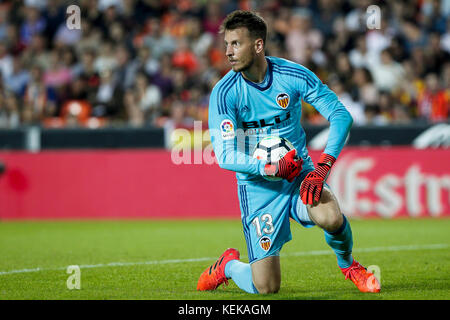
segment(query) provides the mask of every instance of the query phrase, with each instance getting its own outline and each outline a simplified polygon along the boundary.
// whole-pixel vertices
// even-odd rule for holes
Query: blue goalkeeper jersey
[[[313,106],[316,110],[330,122],[330,130],[327,144],[324,152],[337,158],[343,147],[352,123],[352,117],[333,92],[313,73],[302,65],[280,58],[267,56],[268,67],[263,83],[254,83],[244,78],[241,73],[231,70],[216,84],[211,93],[209,107],[209,128],[214,151],[220,167],[236,172],[237,179],[247,181],[262,179],[266,162],[252,157],[255,146],[259,140],[268,135],[274,135],[286,138],[293,144],[299,154],[304,160],[309,158],[306,146],[305,132],[301,126],[301,103],[302,99]],[[313,163],[304,163],[303,170],[313,170]]]

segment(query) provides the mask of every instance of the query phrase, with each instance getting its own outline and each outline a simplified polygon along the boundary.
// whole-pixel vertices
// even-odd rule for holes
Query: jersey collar
[[[266,90],[271,86],[273,78],[272,65],[271,61],[266,56],[266,59],[268,66],[266,74],[264,80],[260,83],[256,83],[244,78],[241,73],[241,77],[250,85],[261,91],[265,91]]]

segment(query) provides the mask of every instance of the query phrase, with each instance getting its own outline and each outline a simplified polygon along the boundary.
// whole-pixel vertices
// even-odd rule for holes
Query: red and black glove
[[[299,175],[302,169],[303,160],[296,156],[296,150],[291,150],[282,158],[278,162],[274,163],[269,163],[265,165],[264,171],[267,176],[273,176],[282,178],[287,180],[291,182]]]
[[[336,160],[333,156],[323,153],[320,157],[315,170],[309,173],[304,179],[301,185],[300,190],[300,196],[304,204],[312,205],[320,201],[321,193],[323,188],[323,184],[328,176],[329,173],[332,166]]]

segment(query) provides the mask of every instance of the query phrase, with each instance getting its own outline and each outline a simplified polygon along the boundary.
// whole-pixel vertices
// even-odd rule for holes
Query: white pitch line
[[[428,244],[426,245],[410,245],[398,246],[380,247],[364,248],[354,249],[353,252],[370,252],[391,251],[409,251],[413,250],[432,249],[442,249],[450,247],[450,244]],[[282,256],[305,256],[320,255],[324,255],[333,254],[333,251],[329,250],[319,250],[304,252],[299,252],[287,254]]]
[[[179,259],[159,260],[136,262],[114,262],[102,264],[79,265],[80,269],[98,268],[107,267],[121,267],[128,266],[147,265],[164,264],[177,263],[198,262],[211,260],[213,261],[218,257],[201,257],[203,258]],[[371,252],[394,251],[410,251],[427,249],[432,250],[449,248],[450,244],[429,244],[425,245],[413,245],[393,246],[383,247],[361,248],[353,250],[353,252]],[[66,270],[68,267],[50,268],[41,268],[36,268],[22,269],[6,271],[0,271],[0,275],[6,275],[24,273],[30,273],[42,271],[47,271]],[[318,250],[298,252],[283,254],[282,257],[295,256],[312,256],[329,255],[333,254],[333,250],[330,249],[326,250]]]

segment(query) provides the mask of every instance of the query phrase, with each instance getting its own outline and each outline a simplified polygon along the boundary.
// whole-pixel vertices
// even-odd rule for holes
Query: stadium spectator
[[[158,87],[154,85],[149,83],[147,75],[143,72],[139,72],[136,77],[136,83],[134,89],[134,96],[136,100],[136,104],[143,113],[144,117],[146,123],[152,123],[158,115],[161,101],[161,93]]]
[[[364,32],[366,27],[367,15],[366,11],[368,7],[372,4],[370,0],[353,0],[351,2],[354,7],[350,10],[348,14],[346,14],[345,19],[346,28],[351,32]]]
[[[49,0],[46,7],[44,7],[42,13],[44,18],[46,22],[46,26],[45,30],[42,35],[47,39],[49,43],[52,43],[54,36],[61,24],[65,22],[66,13],[64,9],[60,4],[60,1],[56,0]]]
[[[8,52],[8,50],[5,44],[6,43],[0,42],[0,68],[1,78],[4,79],[8,78],[12,73],[13,71],[13,58]]]
[[[378,111],[377,124],[381,124],[385,125],[391,122],[393,117],[392,114],[393,112],[394,100],[392,96],[389,91],[380,91],[379,96]]]
[[[38,65],[35,65],[31,67],[29,80],[22,93],[24,108],[30,114],[31,118],[27,118],[33,123],[37,123],[45,118],[55,116],[57,111],[56,105],[57,99],[55,90],[46,84],[43,73],[44,71],[42,67]]]
[[[62,46],[67,45],[71,46],[77,43],[81,38],[81,33],[82,35],[81,29],[68,29],[65,23],[61,23],[57,30],[55,35],[54,36],[53,40],[55,47],[64,47]]]
[[[366,120],[366,125],[375,125],[382,126],[386,125],[386,122],[384,118],[380,113],[378,105],[371,105],[366,107],[364,111]]]
[[[439,33],[435,32],[429,34],[428,42],[424,49],[424,54],[426,61],[425,61],[427,73],[439,73],[442,67],[446,62],[450,61],[450,53],[445,51],[441,47],[441,37]]]
[[[29,73],[27,69],[23,65],[21,56],[15,56],[13,60],[13,65],[12,71],[9,75],[5,77],[4,82],[5,88],[20,96],[29,79]]]
[[[193,121],[194,119],[188,115],[186,106],[184,105],[182,101],[178,100],[175,100],[172,104],[170,114],[170,116],[169,120],[164,123],[165,128],[166,127],[173,128],[185,128],[192,129],[193,127]]]
[[[321,0],[317,1],[307,1],[307,4],[304,5],[307,6],[312,10],[314,22],[314,27],[318,29],[324,37],[328,38],[336,36],[334,28],[335,20],[338,18],[343,18],[342,5],[343,5],[342,1],[338,0]]]
[[[173,54],[172,61],[172,65],[175,67],[182,68],[189,75],[193,74],[198,66],[198,62],[196,57],[190,49],[188,44],[187,39],[182,39],[178,42],[178,46]]]
[[[108,41],[104,41],[101,45],[99,52],[99,53],[96,57],[94,63],[94,69],[99,73],[103,73],[101,72],[112,70],[116,68],[117,64],[116,55],[115,57],[114,47],[112,43]]]
[[[203,32],[201,24],[201,20],[196,18],[188,19],[186,39],[192,48],[192,51],[196,57],[201,57],[205,55],[208,51],[209,47],[212,45],[214,37],[211,33]]]
[[[116,59],[117,63],[116,67],[112,70],[115,83],[123,89],[131,86],[133,81],[131,78],[128,81],[130,83],[127,83],[127,76],[130,68],[130,53],[126,46],[122,45],[117,45],[115,51]]]
[[[371,62],[371,58],[368,51],[366,43],[367,42],[365,34],[359,34],[356,39],[355,41],[356,43],[355,47],[350,50],[349,54],[349,58],[350,62],[354,68],[359,68],[366,67],[364,68],[370,67],[368,66],[374,63],[375,62]]]
[[[108,29],[108,32],[107,37],[113,44],[117,46],[117,45],[126,44],[127,42],[125,30],[124,26],[120,23],[120,22],[116,21],[112,23]]]
[[[115,118],[120,111],[121,106],[120,102],[123,94],[122,89],[115,81],[113,73],[111,69],[104,69],[100,74],[100,84],[94,101],[91,115],[95,117],[108,117]]]
[[[45,85],[51,87],[55,88],[59,88],[68,84],[72,81],[72,74],[69,66],[65,65],[61,55],[63,54],[56,51],[52,51],[50,55],[49,65],[46,71],[44,71],[43,80]]]
[[[162,55],[168,54],[172,54],[175,49],[177,45],[175,39],[166,31],[162,30],[161,20],[156,18],[149,19],[149,26],[150,30],[149,34],[145,36],[143,40],[143,44],[148,47],[151,48],[153,56],[157,59],[161,59]]]
[[[152,79],[152,83],[156,85],[161,91],[163,97],[168,97],[173,93],[174,89],[174,80],[172,76],[172,64],[170,56],[162,56],[159,72],[153,74]]]
[[[82,32],[81,37],[74,47],[78,56],[80,58],[85,51],[96,49],[101,42],[102,44],[102,37],[101,30],[93,26],[91,22],[87,19],[83,19],[81,22],[81,28]]]
[[[0,41],[4,40],[6,38],[8,26],[7,13],[7,4],[2,4],[4,3],[0,4]]]
[[[402,65],[397,62],[393,60],[392,55],[389,49],[385,49],[381,52],[380,63],[370,65],[370,70],[373,77],[376,87],[381,91],[387,91],[391,92],[397,90],[404,78],[405,73]]]
[[[100,82],[100,77],[98,72],[95,67],[96,51],[91,49],[85,51],[82,55],[82,60],[80,64],[75,67],[75,72],[80,78],[84,80],[86,93],[87,93],[87,101],[94,101]]]
[[[21,54],[26,47],[24,43],[21,41],[19,31],[19,26],[17,25],[8,25],[7,30],[7,32],[4,41],[9,48],[10,48],[10,52],[13,56],[17,56]]]
[[[442,83],[443,89],[444,87],[448,94],[450,94],[450,62],[448,62],[443,66],[442,71]]]
[[[35,64],[40,64],[46,71],[50,66],[50,58],[54,50],[47,50],[47,42],[45,37],[41,34],[36,34],[32,36],[31,42],[23,51],[21,55],[25,65],[28,66]]]
[[[88,95],[86,83],[86,80],[80,77],[76,77],[68,86],[66,86],[61,94],[60,99],[61,101],[76,100],[86,100],[88,99]]]
[[[392,119],[391,123],[394,124],[408,124],[411,122],[409,112],[406,106],[402,105],[398,103],[395,103],[393,107],[392,114]]]
[[[340,52],[336,58],[336,72],[338,76],[341,80],[345,90],[351,90],[352,85],[353,69],[349,60],[348,55],[344,52]]]
[[[28,45],[31,41],[33,35],[43,33],[46,27],[46,20],[42,17],[38,7],[35,5],[39,2],[34,2],[33,4],[25,7],[25,20],[21,26],[20,31],[20,38],[23,44]]]
[[[5,94],[0,94],[0,128],[5,129],[10,129],[19,127],[20,123],[20,117],[19,106],[18,101],[15,95],[11,93]]]
[[[365,125],[367,121],[365,116],[364,109],[364,105],[358,101],[354,100],[350,93],[345,90],[345,86],[343,81],[336,76],[329,79],[329,86],[332,91],[335,92],[342,104],[345,105],[348,111],[351,115],[353,119],[353,124],[357,126],[360,125]]]
[[[440,87],[439,80],[438,76],[434,73],[431,73],[426,76],[425,81],[425,90],[419,94],[418,101],[418,105],[419,117],[428,120],[432,122],[439,122],[446,121],[449,115],[450,107],[450,97],[448,93]]]
[[[401,31],[404,38],[404,46],[407,52],[411,53],[416,47],[423,48],[427,45],[427,35],[424,30],[417,25],[413,19],[403,21],[401,27]]]
[[[445,8],[444,5],[445,1],[434,0],[424,2],[421,8],[421,13],[423,13],[424,19],[423,25],[428,32],[444,33],[446,29],[446,23],[448,12],[445,12]]]
[[[306,64],[306,52],[309,47],[314,51],[318,50],[322,47],[323,41],[323,35],[316,29],[312,29],[311,16],[311,11],[304,9],[297,11],[291,16],[289,30],[286,36],[286,45],[290,59],[301,64]]]
[[[448,53],[450,53],[450,18],[449,20],[448,18],[446,31],[441,37],[440,45],[442,49]]]
[[[381,52],[389,47],[391,43],[391,41],[394,36],[395,32],[394,28],[390,26],[386,18],[382,15],[380,23],[380,29],[373,29],[366,31],[366,42],[369,55],[373,60],[373,64],[379,63],[380,56]]]
[[[378,101],[379,97],[379,93],[373,82],[372,77],[368,69],[364,68],[359,68],[354,71],[352,79],[354,85],[350,85],[353,90],[353,94],[356,98],[359,101],[365,106],[376,105]]]
[[[149,47],[143,46],[137,50],[137,54],[135,58],[130,62],[126,68],[124,82],[124,87],[127,88],[131,87],[135,81],[136,75],[140,72],[145,72],[147,75],[152,76],[158,72],[160,67],[160,63],[158,59],[154,58],[152,54],[152,50]]]
[[[224,15],[221,11],[220,2],[208,1],[206,5],[206,12],[205,16],[203,20],[203,26],[204,32],[206,32],[211,34],[215,36],[217,35],[221,24],[224,17]]]
[[[135,93],[132,89],[127,89],[124,95],[124,101],[123,101],[125,109],[125,118],[129,126],[134,127],[140,127],[145,124],[144,111],[139,107]]]

